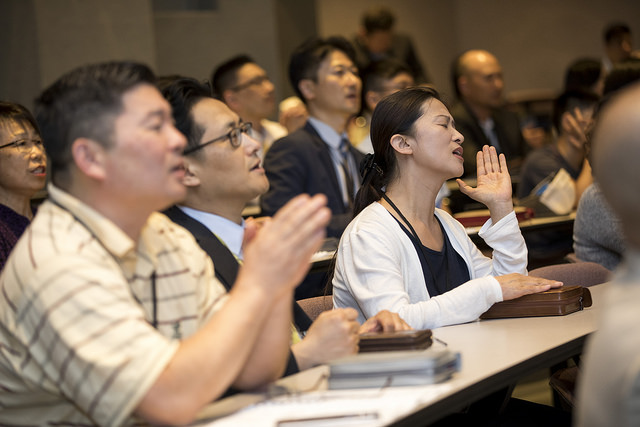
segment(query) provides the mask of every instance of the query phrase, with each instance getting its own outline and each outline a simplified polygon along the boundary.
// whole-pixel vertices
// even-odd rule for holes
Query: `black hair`
[[[382,59],[384,60],[375,61],[371,63],[361,72],[361,76],[363,85],[363,94],[367,91],[381,91],[384,82],[393,78],[402,73],[406,73],[415,78],[410,68],[403,62],[393,59]]]
[[[171,106],[175,126],[187,139],[187,144],[185,150],[198,146],[205,131],[195,123],[192,112],[195,105],[204,98],[213,98],[209,87],[195,79],[181,76],[160,77],[158,87]],[[192,155],[197,156],[201,154],[201,150],[195,150]]]
[[[378,7],[371,9],[364,13],[362,19],[362,25],[366,33],[370,34],[376,31],[389,31],[392,29],[395,22],[395,18],[392,12],[387,7]]]
[[[36,120],[29,110],[21,104],[7,101],[0,101],[0,126],[7,126],[9,122],[15,122],[23,126],[26,124],[33,128],[36,133],[41,134]]]
[[[567,91],[558,96],[554,101],[552,119],[553,124],[558,132],[560,133],[562,129],[561,125],[562,117],[565,112],[570,112],[577,108],[582,109],[597,106],[599,99],[597,95],[591,92],[583,91]]]
[[[222,99],[224,91],[231,89],[237,85],[237,71],[246,64],[255,63],[253,59],[247,55],[243,54],[232,57],[220,64],[212,71],[210,80],[213,88],[213,95],[219,99]]]
[[[362,186],[356,195],[354,203],[354,217],[360,213],[365,207],[381,198],[385,188],[397,176],[397,162],[396,153],[390,143],[391,137],[397,134],[412,135],[414,131],[414,124],[424,113],[424,103],[433,99],[441,100],[439,93],[433,88],[420,86],[401,90],[382,99],[375,108],[371,121],[371,138],[374,151],[374,155],[367,155],[363,161],[360,170],[363,180]]]
[[[290,82],[297,96],[306,104],[306,100],[299,88],[300,81],[306,79],[317,81],[317,75],[321,62],[331,53],[335,51],[342,51],[355,65],[355,52],[353,47],[349,41],[343,37],[338,36],[334,36],[325,39],[317,38],[312,38],[306,41],[295,49],[291,56],[289,66],[289,76]]]
[[[614,66],[605,79],[604,91],[604,95],[608,96],[631,83],[640,79],[640,59],[630,58],[628,59],[614,65]]]
[[[595,84],[604,72],[601,61],[593,58],[580,58],[571,63],[567,70],[565,75],[564,88],[565,91],[591,91]]]
[[[114,61],[83,66],[66,73],[45,90],[36,100],[36,118],[40,128],[50,165],[52,182],[64,188],[64,177],[72,163],[71,145],[77,138],[84,137],[92,139],[105,147],[111,146],[115,120],[123,108],[122,98],[125,93],[141,84],[155,85],[155,76],[148,66],[139,63],[124,61]]]
[[[615,22],[608,25],[603,31],[603,39],[607,45],[611,43],[611,42],[615,42],[619,43],[625,35],[629,34],[630,36],[631,32],[630,27],[626,23],[620,22]]]

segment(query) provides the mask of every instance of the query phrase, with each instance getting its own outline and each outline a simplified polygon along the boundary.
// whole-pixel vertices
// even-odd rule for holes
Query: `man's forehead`
[[[244,76],[251,77],[261,75],[266,75],[266,71],[258,65],[254,63],[248,63],[240,67],[238,71],[238,76],[240,77]]]
[[[228,107],[227,105],[220,101],[212,98],[204,98],[194,106],[193,112],[196,123],[206,131],[212,128],[219,129],[234,125],[239,122],[239,116]]]
[[[322,61],[330,66],[338,66],[355,67],[355,65],[351,59],[349,58],[347,54],[340,50],[332,50],[326,58]]]
[[[126,91],[122,96],[122,100],[123,110],[119,116],[127,115],[144,117],[159,113],[170,114],[170,105],[155,86],[147,83],[141,83]]]

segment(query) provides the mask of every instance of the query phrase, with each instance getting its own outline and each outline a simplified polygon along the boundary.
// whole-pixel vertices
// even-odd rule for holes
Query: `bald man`
[[[526,145],[522,135],[519,119],[516,114],[504,109],[503,89],[504,85],[502,67],[495,56],[485,50],[469,50],[460,55],[454,62],[452,69],[452,81],[458,100],[457,104],[451,109],[451,113],[455,120],[457,129],[464,135],[464,177],[475,175],[476,167],[476,153],[485,145],[493,145],[499,153],[504,153],[508,161],[509,172],[513,175],[518,174],[518,169],[523,157]]]
[[[577,426],[640,426],[640,306],[640,196],[637,160],[640,156],[640,85],[636,84],[613,99],[599,117],[593,137],[593,171],[605,197],[621,220],[627,247],[624,259],[607,291],[598,329],[589,342],[585,354],[584,368],[579,384],[577,404]]]

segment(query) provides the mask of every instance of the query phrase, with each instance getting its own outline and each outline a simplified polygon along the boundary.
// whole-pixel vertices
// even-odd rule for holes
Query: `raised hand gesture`
[[[511,179],[508,170],[505,155],[500,153],[499,157],[494,147],[485,145],[482,150],[477,153],[477,184],[475,188],[468,185],[460,179],[456,180],[462,192],[475,200],[484,204],[489,208],[493,222],[497,222],[513,210]]]

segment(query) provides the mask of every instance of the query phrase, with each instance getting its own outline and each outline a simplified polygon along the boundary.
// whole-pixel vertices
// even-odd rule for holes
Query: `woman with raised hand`
[[[363,184],[355,199],[354,218],[343,234],[339,245],[333,282],[333,298],[335,307],[353,307],[358,310],[360,323],[382,309],[398,313],[408,324],[417,329],[432,328],[475,320],[494,303],[561,286],[560,282],[526,276],[527,250],[513,210],[511,182],[504,154],[497,155],[495,148],[486,146],[477,155],[477,187],[472,187],[458,180],[461,191],[489,208],[491,216],[478,233],[493,250],[493,258],[485,257],[467,235],[463,226],[446,212],[435,207],[436,195],[444,182],[463,173],[463,136],[456,130],[453,118],[435,90],[426,87],[404,89],[380,101],[373,114],[371,132],[374,154],[366,158],[362,168]]]

